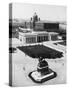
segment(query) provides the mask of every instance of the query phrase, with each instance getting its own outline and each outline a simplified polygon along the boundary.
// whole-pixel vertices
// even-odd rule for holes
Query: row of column
[[[50,41],[51,40],[51,36],[49,35],[50,36],[47,35],[45,36],[40,36],[30,37],[26,37],[26,43],[36,43],[44,41]]]

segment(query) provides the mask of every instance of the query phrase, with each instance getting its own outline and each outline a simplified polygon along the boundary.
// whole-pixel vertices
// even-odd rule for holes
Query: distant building
[[[58,22],[54,22],[44,21],[40,20],[40,19],[36,13],[32,16],[34,17],[31,17],[31,20],[26,22],[26,28],[31,28],[32,30],[32,27],[34,31],[42,31],[53,32],[57,32],[59,29],[59,23]]]
[[[52,31],[56,32],[59,28],[59,23],[53,22],[49,22],[39,21],[35,23],[35,29],[33,30],[38,31],[40,30],[41,31],[54,32]]]

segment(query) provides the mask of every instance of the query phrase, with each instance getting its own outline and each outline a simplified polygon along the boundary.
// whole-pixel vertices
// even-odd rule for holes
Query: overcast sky
[[[56,21],[66,21],[66,7],[64,6],[58,6],[52,5],[54,6],[50,5],[43,5],[29,4],[15,3],[13,3],[12,10],[12,14],[13,18],[19,18],[26,19],[30,19],[30,17],[32,17],[35,11],[37,14],[41,19],[41,20],[45,20]]]

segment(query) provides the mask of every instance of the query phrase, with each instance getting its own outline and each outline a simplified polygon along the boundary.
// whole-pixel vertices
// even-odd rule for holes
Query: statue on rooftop
[[[34,22],[38,21],[38,14],[37,16],[36,11],[33,16],[33,20]]]
[[[35,29],[35,22],[36,22],[40,21],[40,17],[39,19],[38,16],[36,13],[36,11],[33,16],[32,18],[31,16],[31,20],[33,23],[33,29]]]
[[[35,22],[39,21],[38,20],[38,14],[37,16],[36,11],[33,16],[33,27],[35,30]]]

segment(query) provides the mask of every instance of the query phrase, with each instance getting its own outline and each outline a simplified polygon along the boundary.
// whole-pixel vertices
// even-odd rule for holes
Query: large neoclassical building
[[[19,39],[22,43],[23,44],[27,44],[38,43],[46,41],[52,41],[50,40],[54,41],[60,39],[58,37],[58,33],[54,32],[50,32],[42,31],[37,32],[34,31],[30,32],[19,32]],[[26,30],[27,30],[27,29],[26,28]]]
[[[59,26],[58,26],[58,23],[54,23],[54,22],[48,22],[46,23],[46,22],[42,22],[42,21],[40,21],[40,19],[38,19],[38,17],[35,12],[35,14],[29,23],[27,22],[25,23],[25,26],[26,28],[21,28],[21,27],[19,27],[19,40],[22,42],[22,44],[32,44],[32,43],[39,43],[39,42],[50,41],[53,40],[54,41],[54,40],[58,40],[58,33],[55,32],[52,32],[52,29],[53,31],[58,30],[58,28]],[[48,29],[49,31],[47,31]],[[31,24],[31,23],[33,23]],[[32,25],[32,26],[31,26]]]

